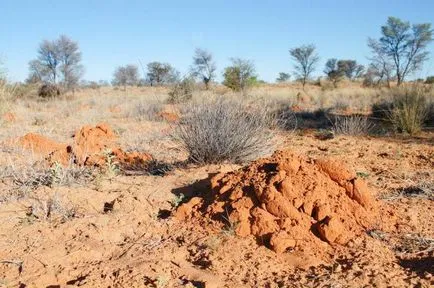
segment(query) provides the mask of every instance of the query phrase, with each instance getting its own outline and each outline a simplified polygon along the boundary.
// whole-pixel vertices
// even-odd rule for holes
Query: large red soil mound
[[[202,198],[196,197],[179,207],[176,213],[177,218],[202,217],[218,221],[235,230],[236,234],[240,236],[255,235],[260,243],[268,243],[273,250],[280,253],[289,249],[302,251],[320,249],[327,243],[343,245],[364,231],[374,223],[377,212],[376,204],[363,180],[357,177],[356,173],[346,168],[343,164],[331,159],[312,160],[300,156],[290,151],[279,151],[269,158],[261,159],[238,171],[216,175],[211,180],[212,194]]]
[[[114,157],[113,161],[122,166],[128,168],[143,168],[154,159],[150,154],[145,153],[133,152],[128,153],[123,150],[116,144],[117,136],[109,125],[101,123],[94,127],[89,125],[84,126],[74,133],[72,140],[72,144],[60,143],[40,135],[31,133],[25,135],[17,140],[17,144],[25,149],[44,156],[49,164],[58,163],[66,165],[72,162],[79,165],[100,167],[106,164],[109,155]]]

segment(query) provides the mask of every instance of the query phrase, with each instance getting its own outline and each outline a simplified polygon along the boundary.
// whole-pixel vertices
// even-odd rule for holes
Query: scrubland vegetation
[[[428,287],[433,280],[432,255],[434,249],[432,203],[434,196],[433,164],[434,90],[432,76],[421,81],[409,80],[428,58],[428,45],[432,40],[431,24],[413,25],[391,16],[381,30],[381,38],[367,41],[372,53],[366,67],[353,59],[328,58],[321,77],[313,79],[319,69],[320,52],[312,43],[288,49],[288,72],[277,73],[276,83],[266,83],[260,79],[253,60],[233,57],[229,66],[222,69],[222,82],[218,83],[217,63],[209,50],[195,49],[189,71],[183,75],[169,63],[127,64],[115,67],[111,81],[83,81],[82,53],[78,43],[66,36],[40,43],[36,59],[29,63],[29,76],[25,83],[8,83],[6,71],[0,70],[0,216],[7,220],[0,224],[0,280],[0,287],[58,287],[54,285],[132,287],[291,287]]]

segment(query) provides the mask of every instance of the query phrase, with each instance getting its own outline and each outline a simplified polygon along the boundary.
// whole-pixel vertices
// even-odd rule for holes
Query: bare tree
[[[312,45],[305,45],[291,49],[289,50],[290,54],[295,62],[296,63],[294,67],[295,69],[295,73],[303,85],[303,90],[306,83],[315,69],[317,64],[319,60],[319,56],[317,55],[315,46],[311,44]]]
[[[45,68],[40,72],[44,71],[45,73],[43,76],[44,81],[51,82],[56,85],[58,76],[59,58],[59,52],[54,41],[44,40],[40,45],[38,50],[38,54],[37,61],[39,61],[39,65]]]
[[[116,86],[123,86],[125,91],[126,90],[126,86],[130,86],[137,85],[139,81],[139,76],[138,67],[135,65],[130,65],[132,64],[124,66],[117,67],[113,75],[113,77],[112,84]]]
[[[174,83],[179,79],[179,72],[169,64],[167,63],[156,62],[152,62],[147,64],[148,73],[147,74],[147,79],[151,85],[151,86],[156,85],[158,85]]]
[[[215,77],[215,72],[217,68],[215,62],[213,61],[213,57],[211,53],[205,50],[197,48],[195,51],[195,55],[193,56],[193,60],[192,75],[196,77],[200,77],[204,84],[207,90],[209,89],[209,85]]]
[[[257,81],[255,73],[255,67],[252,61],[238,58],[231,58],[232,65],[225,68],[223,75],[224,79],[223,84],[224,85],[236,91],[242,91],[244,95],[248,88],[253,82]]]
[[[79,80],[83,73],[83,66],[79,63],[81,63],[82,54],[79,49],[78,43],[72,40],[68,37],[62,34],[59,39],[56,42],[56,43],[60,65],[60,70],[62,74],[63,78],[63,83],[65,88],[69,89],[78,84]]]
[[[70,88],[78,83],[83,71],[83,67],[81,64],[81,54],[77,42],[72,41],[69,37],[62,35],[55,41],[43,40],[39,46],[37,59],[29,61],[29,74],[28,81],[33,82],[37,82],[41,81],[48,82],[53,84],[62,83],[66,88]]]
[[[379,85],[382,81],[386,82],[388,87],[390,88],[390,81],[394,78],[393,74],[394,66],[391,59],[387,54],[380,46],[379,42],[372,39],[368,39],[368,45],[371,49],[372,57],[368,58],[371,62],[369,65],[367,73],[365,75],[365,83],[367,79],[372,82],[376,85]],[[370,80],[367,78],[373,78]]]
[[[432,37],[433,31],[430,23],[418,24],[410,25],[410,23],[395,17],[389,17],[386,24],[380,28],[382,35],[378,41],[371,39],[368,40],[368,44],[370,48],[375,47],[377,51],[374,50],[374,53],[380,53],[388,58],[393,64],[398,86],[404,81],[406,76],[421,69],[423,64],[428,58],[429,53],[426,49],[428,45],[433,39]]]

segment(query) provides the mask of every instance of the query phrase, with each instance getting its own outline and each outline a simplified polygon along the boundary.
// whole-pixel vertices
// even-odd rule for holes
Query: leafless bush
[[[247,105],[239,101],[222,98],[218,98],[209,101],[198,103],[193,103],[187,107],[186,114],[174,130],[175,132],[174,136],[181,144],[189,154],[190,160],[199,163],[219,163],[227,161],[239,163],[254,159],[270,152],[276,148],[276,131],[272,129],[279,125],[277,119],[263,107],[258,107]]]
[[[332,122],[332,129],[336,135],[345,135],[356,136],[365,135],[369,133],[372,129],[373,125],[366,116],[360,115],[352,115],[350,116],[335,116]]]
[[[134,106],[132,111],[129,114],[129,116],[141,121],[157,121],[162,119],[160,115],[160,114],[162,110],[162,104],[160,103],[147,103],[143,101],[141,101]]]

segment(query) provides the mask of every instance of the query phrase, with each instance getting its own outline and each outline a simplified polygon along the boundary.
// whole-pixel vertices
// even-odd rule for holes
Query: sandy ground
[[[380,217],[384,222],[360,235],[344,246],[324,244],[327,260],[320,261],[289,252],[277,253],[257,242],[255,236],[239,237],[233,231],[210,222],[195,220],[181,221],[172,215],[181,201],[207,192],[210,188],[209,177],[217,173],[239,169],[237,165],[182,166],[174,168],[163,176],[143,175],[103,175],[89,181],[64,185],[41,186],[24,191],[24,197],[16,199],[12,196],[18,189],[8,177],[1,180],[0,186],[3,196],[0,209],[0,287],[289,287],[432,287],[434,283],[434,198],[424,192],[434,188],[434,134],[427,132],[416,138],[394,137],[349,137],[339,136],[330,140],[318,140],[316,130],[281,134],[285,144],[281,147],[314,159],[330,156],[341,161],[356,171],[358,176],[364,178],[381,207]],[[130,120],[118,111],[98,107],[106,112],[91,118],[107,122],[118,130],[121,148],[148,151],[160,160],[173,163],[184,160],[186,155],[167,137],[172,125],[164,122]],[[22,135],[31,131],[65,142],[82,124],[96,124],[87,117],[96,112],[83,112],[88,116],[82,118],[72,115],[41,126],[30,116],[16,108],[16,119],[1,128],[2,140]],[[21,150],[3,146],[1,150],[1,166],[18,169],[35,160]],[[51,117],[41,112],[44,119]]]

